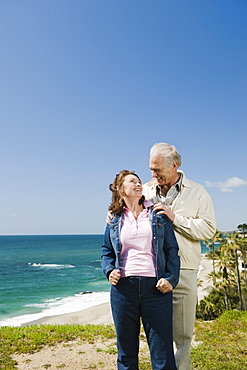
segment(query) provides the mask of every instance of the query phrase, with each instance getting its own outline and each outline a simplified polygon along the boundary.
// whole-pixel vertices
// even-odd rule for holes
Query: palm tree
[[[239,309],[243,311],[243,299],[241,285],[241,280],[239,268],[239,262],[238,257],[239,251],[241,254],[240,247],[241,243],[242,245],[242,239],[239,234],[238,232],[234,232],[231,234],[227,234],[226,242],[224,243],[224,247],[225,251],[227,254],[232,256],[232,263],[234,259],[234,263],[233,265],[236,272],[237,280],[237,284],[239,300]]]
[[[235,280],[233,276],[235,269],[235,260],[232,255],[229,251],[229,245],[228,238],[225,238],[221,243],[220,248],[216,252],[216,261],[217,273],[215,273],[215,289],[223,289],[225,294],[225,299],[226,309],[228,310],[232,308],[231,301],[231,297],[230,288],[235,284]]]
[[[240,230],[238,231],[242,231],[244,234],[247,233],[247,224],[245,223],[241,224],[236,227]]]
[[[223,270],[218,272],[216,275],[217,280],[215,286],[215,287],[218,291],[222,290],[224,291],[225,301],[226,310],[231,310],[232,308],[231,295],[231,289],[235,284],[236,286],[236,281],[234,277],[231,273],[228,272],[226,267],[223,267]]]
[[[221,231],[217,230],[212,238],[213,239],[204,240],[205,245],[211,250],[212,254],[212,258],[213,272],[211,276],[212,276],[213,283],[214,287],[216,282],[215,273],[215,243],[217,242],[221,242],[222,240],[223,234]]]
[[[241,310],[244,310],[247,303],[247,283],[246,274],[247,272],[245,268],[247,263],[247,238],[237,232],[233,232],[232,234],[227,234],[223,235],[218,229],[211,240],[204,241],[207,246],[211,251],[213,262],[213,271],[206,278],[213,280],[214,289],[215,293],[222,297],[224,297],[226,311],[237,307]],[[203,300],[199,303],[203,311],[202,303],[207,306],[205,311],[209,310],[214,311],[212,306]],[[239,256],[243,262],[244,270],[242,274],[239,267]],[[215,245],[216,241],[220,241],[220,246],[215,251]],[[212,300],[211,296],[209,295],[208,299],[212,301],[218,308],[218,303]],[[242,284],[244,280],[246,286]],[[208,311],[204,313],[208,316]],[[221,310],[224,310],[223,306]]]
[[[241,242],[239,244],[239,250],[241,251],[242,255],[242,262],[243,272],[244,276],[243,277],[246,284],[247,286],[247,278],[246,274],[247,270],[247,238],[245,237],[246,238],[241,238]]]

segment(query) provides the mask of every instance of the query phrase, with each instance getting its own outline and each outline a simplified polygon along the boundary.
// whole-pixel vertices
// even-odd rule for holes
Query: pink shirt
[[[152,241],[152,231],[149,219],[149,213],[146,207],[153,204],[146,200],[144,203],[145,208],[139,215],[136,220],[131,211],[126,208],[123,213],[122,218],[122,222],[120,236],[122,247],[120,255],[120,265],[121,277],[134,276],[156,277],[155,268],[155,258]]]

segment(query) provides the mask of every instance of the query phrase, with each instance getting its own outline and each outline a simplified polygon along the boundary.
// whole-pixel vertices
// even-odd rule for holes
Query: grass
[[[192,361],[194,370],[241,370],[247,367],[247,312],[229,311],[214,321],[210,322],[197,321],[196,326],[196,339],[200,344],[196,347],[192,349]],[[115,338],[115,333],[113,325],[87,325],[83,326],[79,325],[41,325],[20,328],[12,327],[4,327],[0,328],[0,369],[9,370],[13,370],[17,368],[11,356],[15,353],[33,353],[39,350],[45,346],[53,346],[57,343],[65,343],[72,340],[80,340],[93,344],[98,340],[106,341]],[[149,355],[146,345],[140,351],[140,370],[151,370]],[[116,349],[111,347],[109,350],[115,357]],[[140,340],[144,341],[143,333]],[[50,368],[49,363],[46,368]],[[62,364],[59,368],[63,368]]]
[[[72,340],[79,339],[93,344],[98,339],[105,341],[115,337],[115,332],[112,325],[101,326],[99,325],[87,325],[83,326],[79,325],[39,325],[41,326],[17,327],[4,327],[0,328],[0,369],[11,370],[16,369],[16,363],[12,360],[11,355],[15,353],[33,353],[39,350],[45,346],[52,346],[58,343],[67,342]]]
[[[191,354],[194,370],[240,370],[247,369],[247,311],[228,311],[213,321],[201,321],[196,323],[196,341],[203,342],[193,349]]]

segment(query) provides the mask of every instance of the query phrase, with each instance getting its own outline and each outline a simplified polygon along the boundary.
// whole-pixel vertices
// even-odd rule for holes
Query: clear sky
[[[108,186],[118,172],[123,169],[135,170],[145,183],[150,179],[149,150],[155,142],[165,142],[175,145],[181,154],[183,161],[181,168],[188,178],[205,185],[214,202],[218,229],[225,231],[236,229],[239,224],[247,221],[247,0],[21,0],[0,0],[0,218],[0,235],[31,234],[103,234],[105,226],[105,218],[111,195]]]

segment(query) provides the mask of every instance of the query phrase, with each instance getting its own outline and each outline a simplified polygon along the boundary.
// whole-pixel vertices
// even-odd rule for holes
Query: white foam
[[[76,266],[68,264],[63,265],[57,264],[51,264],[35,263],[28,263],[29,266],[44,268],[53,268],[57,269],[66,268],[73,268]]]
[[[34,307],[41,310],[40,312],[33,314],[29,314],[18,316],[1,321],[0,322],[0,326],[13,326],[17,327],[30,322],[46,317],[81,311],[82,310],[99,304],[109,302],[110,300],[110,292],[92,292],[94,293],[85,292],[89,294],[76,294],[75,296],[63,298],[48,299],[39,304],[30,304],[25,307]]]

